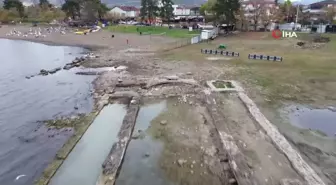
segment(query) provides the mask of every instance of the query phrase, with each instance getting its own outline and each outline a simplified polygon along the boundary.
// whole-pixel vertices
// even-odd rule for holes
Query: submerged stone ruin
[[[246,160],[245,148],[254,143],[242,143],[243,138],[237,142],[238,135],[233,136],[230,129],[226,128],[225,124],[228,120],[223,114],[221,102],[226,93],[231,94],[244,105],[249,115],[256,121],[260,126],[265,136],[270,138],[272,142],[265,140],[264,142],[273,147],[274,155],[284,156],[288,158],[281,157],[282,162],[286,162],[287,158],[295,170],[291,169],[291,179],[284,174],[280,174],[277,180],[278,183],[287,184],[291,182],[313,185],[323,185],[324,183],[311,167],[304,161],[300,155],[279,132],[263,115],[254,103],[244,92],[243,88],[236,81],[224,80],[213,80],[205,82],[208,87],[203,86],[193,79],[184,79],[177,76],[153,77],[136,77],[125,74],[121,77],[113,72],[107,72],[103,78],[98,78],[96,82],[96,92],[94,96],[96,103],[95,110],[102,110],[107,106],[115,105],[121,102],[126,108],[123,119],[118,131],[114,130],[116,140],[112,144],[102,165],[101,174],[91,173],[86,175],[95,175],[92,179],[96,179],[97,185],[105,185],[122,184],[125,180],[124,175],[130,173],[126,166],[134,163],[125,163],[124,157],[131,157],[130,161],[135,156],[128,153],[128,147],[138,147],[137,143],[149,144],[153,147],[161,147],[162,154],[147,152],[138,154],[138,160],[155,160],[162,166],[154,171],[164,182],[177,181],[181,183],[195,183],[204,179],[213,184],[220,184],[225,181],[229,184],[250,185],[259,185],[267,183],[260,173],[256,173],[252,163]],[[149,100],[157,101],[168,100],[161,114],[156,114],[151,120],[147,120],[147,126],[140,129],[138,125],[144,123],[136,120],[141,119],[142,110]],[[52,172],[48,171],[50,179],[41,184],[59,185],[61,183],[48,183],[56,181],[52,178],[61,178],[55,168]],[[288,171],[287,167],[275,167],[271,162],[269,168],[282,171]],[[59,164],[58,172],[66,164],[67,158]],[[158,139],[159,144],[153,144],[154,138]],[[173,124],[184,120],[189,120],[179,124]],[[175,172],[184,175],[178,177]],[[68,157],[73,154],[68,150]],[[142,176],[148,174],[141,171]],[[266,171],[268,166],[263,166]],[[76,184],[74,179],[71,184]],[[182,116],[176,120],[173,118]],[[192,119],[194,124],[190,124]],[[252,131],[247,129],[247,133]],[[124,170],[123,163],[126,165]],[[277,149],[281,151],[280,155]]]

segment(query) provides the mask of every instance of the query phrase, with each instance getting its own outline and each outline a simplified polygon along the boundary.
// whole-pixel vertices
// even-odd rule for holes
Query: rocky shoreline
[[[91,59],[95,58],[99,58],[99,56],[97,55],[92,54],[94,53],[85,54],[85,55],[81,57],[76,57],[72,62],[68,63],[64,66],[62,67],[58,67],[50,70],[42,69],[41,69],[39,73],[34,75],[26,76],[26,79],[29,79],[36,76],[46,76],[50,74],[53,74],[63,69],[64,70],[69,70],[75,67],[79,67],[85,62],[86,62]]]

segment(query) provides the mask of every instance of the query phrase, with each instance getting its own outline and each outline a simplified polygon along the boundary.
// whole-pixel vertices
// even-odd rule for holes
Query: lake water
[[[132,185],[136,184],[143,185],[174,185],[174,183],[170,182],[165,176],[162,170],[159,165],[159,161],[162,152],[164,148],[164,144],[162,141],[155,139],[150,135],[146,133],[147,130],[151,124],[152,120],[153,120],[163,112],[167,110],[167,101],[165,100],[160,102],[148,104],[145,105],[140,108],[136,122],[133,132],[137,132],[140,130],[145,133],[144,137],[141,137],[137,139],[132,139],[129,144],[127,148],[123,163],[118,177],[115,184],[118,185]]]
[[[300,128],[316,130],[321,132],[330,137],[335,137],[336,133],[336,112],[333,111],[328,109],[314,109],[307,107],[296,105],[298,106],[290,106],[286,108],[287,112],[289,112],[289,115],[290,123]]]
[[[74,74],[78,69],[74,68],[68,71],[62,70],[52,75],[44,76],[37,76],[27,80],[25,77],[38,73],[41,69],[51,69],[63,66],[86,51],[83,48],[59,46],[52,46],[24,41],[15,41],[4,39],[0,39],[0,58],[1,62],[0,73],[0,185],[16,185],[18,184],[31,185],[35,179],[39,178],[44,169],[53,159],[57,151],[71,135],[72,131],[53,130],[49,131],[37,121],[51,119],[57,117],[90,112],[92,108],[93,102],[90,92],[92,88],[91,83],[95,76],[80,76]],[[15,180],[18,175],[25,175],[17,180]]]
[[[106,105],[103,109],[102,109],[88,129],[66,159],[50,181],[49,185],[95,185],[99,176],[102,171],[102,165],[109,153],[114,143],[118,141],[118,134],[124,118],[127,112],[126,105],[118,104]]]

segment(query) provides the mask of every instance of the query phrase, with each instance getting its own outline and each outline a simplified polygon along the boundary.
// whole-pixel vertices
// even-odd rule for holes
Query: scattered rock
[[[53,74],[62,69],[60,68],[62,67],[58,67],[49,71],[50,74]]]
[[[183,166],[187,161],[187,160],[182,159],[178,159],[177,163],[179,166]]]
[[[63,69],[68,70],[76,66],[73,65],[71,64],[66,64],[63,68]]]
[[[115,68],[117,71],[122,71],[127,69],[127,66],[119,66]]]
[[[300,46],[304,46],[306,44],[303,42],[297,42],[297,45]]]
[[[167,124],[167,120],[163,120],[159,123],[162,125],[166,125]]]
[[[247,163],[248,167],[252,169],[253,167],[252,163],[249,161],[247,161]]]
[[[165,78],[168,80],[178,80],[180,78],[178,76],[174,75],[170,76],[166,76]]]
[[[140,137],[140,133],[138,132],[133,132],[132,137],[132,139],[138,139]]]
[[[233,184],[236,183],[236,180],[232,178],[230,179],[229,180],[229,184]]]
[[[329,110],[333,112],[336,112],[336,107],[330,106],[329,105],[328,110]]]
[[[75,59],[70,63],[75,64],[82,62],[81,61],[81,60],[77,58]]]
[[[49,74],[49,72],[47,70],[43,69],[41,69],[39,74],[45,76]]]
[[[146,156],[146,158],[150,156],[150,154],[149,153],[145,153],[144,156],[145,158]]]

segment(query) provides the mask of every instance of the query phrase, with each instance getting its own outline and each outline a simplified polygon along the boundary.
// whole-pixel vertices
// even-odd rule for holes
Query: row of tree
[[[255,31],[258,25],[262,25],[266,28],[269,24],[273,22],[278,23],[287,23],[296,22],[296,16],[298,22],[304,25],[311,24],[311,16],[309,12],[303,12],[303,6],[293,6],[290,0],[286,0],[280,4],[275,0],[275,6],[270,6],[258,0],[253,0],[248,2],[254,7],[250,9],[240,6],[236,0],[208,0],[208,2],[202,5],[200,9],[201,14],[205,16],[207,20],[216,22],[221,23],[234,23],[242,29],[246,29],[250,26],[254,26]],[[334,18],[336,15],[336,11],[335,7],[326,7],[325,10],[326,14],[321,14],[316,22],[331,23],[335,23]]]
[[[3,0],[3,9],[0,9],[0,21],[3,22],[14,20],[29,20],[44,21],[48,22],[55,19],[63,19],[66,17],[72,17],[73,19],[80,18],[90,21],[96,20],[97,18],[101,18],[110,10],[107,6],[99,0],[65,0],[61,8],[57,8],[52,5],[48,0],[40,0],[36,2],[31,6],[25,8],[20,0]]]
[[[260,0],[254,0],[250,1],[254,8],[249,10],[242,7],[239,0],[208,0],[200,9],[201,14],[205,16],[207,20],[216,24],[233,24],[240,25],[242,29],[248,25],[253,25],[256,29],[258,25],[263,24],[265,27],[272,22],[277,22],[281,23],[286,22],[295,22],[297,11],[297,7],[292,5],[290,0],[285,0],[285,2],[281,4],[276,4],[276,6],[270,7],[266,4],[260,3]],[[35,0],[34,5],[29,7],[25,8],[20,0],[3,0],[3,9],[0,9],[0,21],[4,22],[4,20],[14,18],[50,21],[54,19],[60,19],[66,17],[79,18],[91,21],[109,16],[105,14],[110,10],[107,6],[99,0],[65,0],[61,8],[56,8],[47,0]],[[173,0],[141,0],[140,18],[152,22],[157,16],[168,22],[173,18]],[[335,8],[326,8],[326,14],[321,17],[322,22],[332,22],[336,14]],[[309,23],[309,13],[303,13],[301,7],[299,7],[298,22],[305,24]]]

